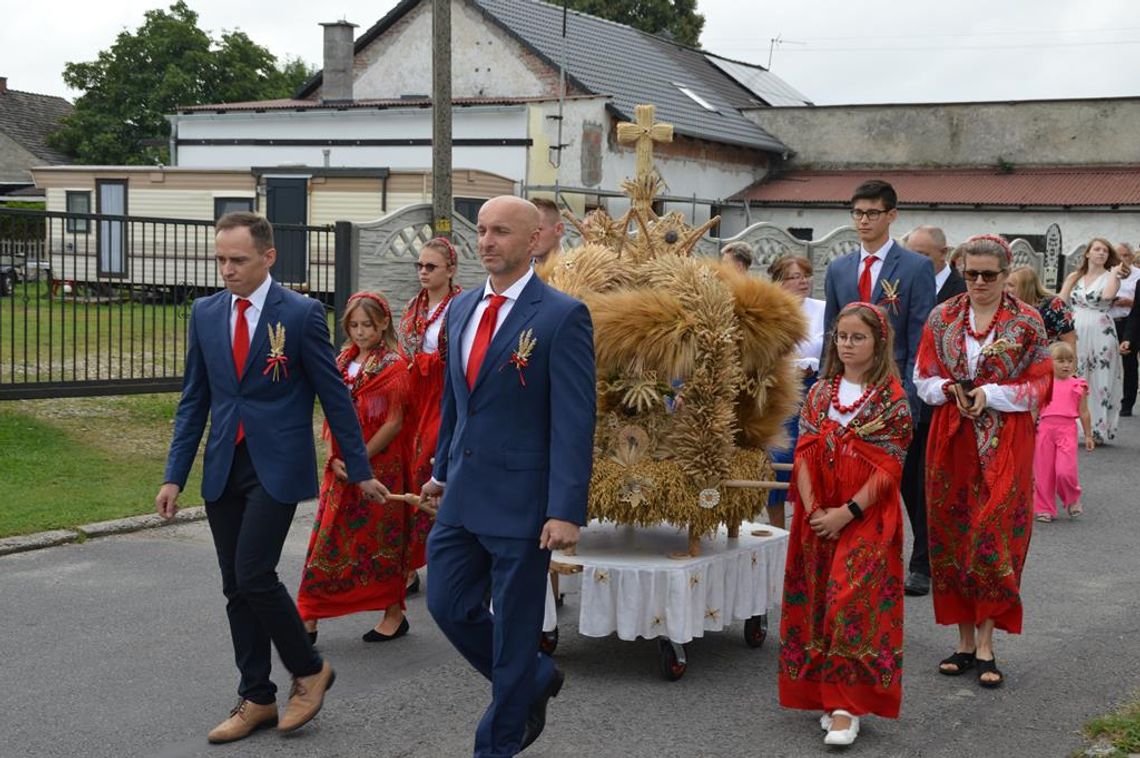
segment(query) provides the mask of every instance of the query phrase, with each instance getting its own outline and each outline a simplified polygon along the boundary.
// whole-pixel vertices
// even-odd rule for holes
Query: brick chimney
[[[358,26],[344,20],[320,24],[324,29],[324,65],[322,75],[322,102],[352,102],[353,95],[354,29]]]
[[[7,77],[0,77],[0,93],[3,93],[7,91]]]

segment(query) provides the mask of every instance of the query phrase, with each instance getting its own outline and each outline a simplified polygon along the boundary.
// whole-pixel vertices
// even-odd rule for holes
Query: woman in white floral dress
[[[1128,275],[1128,267],[1119,258],[1110,242],[1102,238],[1094,238],[1087,244],[1081,266],[1066,278],[1060,296],[1070,304],[1074,313],[1078,363],[1077,372],[1089,384],[1089,405],[1092,417],[1093,438],[1100,445],[1111,441],[1116,437],[1121,401],[1123,372],[1118,340],[1113,320],[1108,314],[1119,289],[1120,281]]]

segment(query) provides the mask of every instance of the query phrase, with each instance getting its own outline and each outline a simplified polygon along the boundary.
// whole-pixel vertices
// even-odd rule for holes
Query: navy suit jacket
[[[319,396],[325,416],[340,447],[351,482],[373,478],[353,402],[336,365],[323,304],[272,283],[252,339],[248,358],[240,383],[234,368],[230,335],[231,293],[226,289],[194,302],[190,318],[182,395],[176,414],[174,432],[164,478],[184,488],[209,415],[210,431],[206,446],[201,493],[207,503],[220,499],[229,476],[239,420],[243,425],[247,447],[260,483],[273,499],[292,504],[317,495],[316,458],[313,435],[314,396]],[[269,327],[284,326],[288,376],[281,370],[276,381],[265,369],[270,350]]]
[[[587,498],[592,469],[596,407],[596,383],[592,323],[585,304],[544,284],[536,275],[529,281],[491,341],[473,388],[469,391],[462,361],[462,335],[483,296],[483,287],[466,290],[452,302],[447,321],[449,351],[433,477],[446,485],[436,520],[478,535],[537,540],[546,519],[555,518],[583,525],[586,521]],[[511,363],[523,332],[531,330],[535,345],[524,370]]]
[[[872,302],[885,308],[893,327],[895,359],[910,401],[913,418],[918,418],[920,407],[916,389],[913,383],[913,373],[921,335],[929,314],[935,304],[935,285],[933,265],[927,257],[906,249],[894,241],[885,257],[872,296]],[[830,336],[838,312],[846,305],[860,300],[858,286],[860,259],[860,251],[855,251],[833,260],[827,267],[825,282],[826,299],[825,316],[825,333]],[[883,281],[898,282],[899,303],[894,309],[883,302]]]
[[[961,274],[951,265],[951,270],[946,280],[938,291],[936,297],[936,305],[942,303],[959,294],[964,294],[967,290],[965,281]]]

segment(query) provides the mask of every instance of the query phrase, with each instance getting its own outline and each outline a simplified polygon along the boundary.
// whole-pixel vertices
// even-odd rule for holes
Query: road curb
[[[149,514],[87,524],[68,529],[54,530],[4,538],[0,538],[0,556],[58,546],[83,541],[87,539],[128,533],[149,529],[202,520],[206,517],[204,505],[181,509],[172,520],[166,520],[156,514]]]

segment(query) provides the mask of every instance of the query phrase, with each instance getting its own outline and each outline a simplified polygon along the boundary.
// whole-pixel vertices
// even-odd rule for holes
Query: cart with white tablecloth
[[[616,633],[619,639],[630,641],[642,638],[658,641],[661,672],[667,680],[681,679],[687,668],[685,644],[707,632],[720,632],[737,620],[744,621],[744,640],[749,647],[761,647],[768,633],[768,612],[779,603],[782,591],[788,532],[765,524],[742,523],[737,538],[730,538],[725,528],[702,540],[700,556],[670,557],[689,549],[688,533],[667,525],[647,528],[592,522],[582,533],[575,554],[553,553],[552,568],[559,573],[580,575],[581,585],[578,630],[585,637],[603,637]],[[545,633],[548,642],[551,634],[549,627]]]

